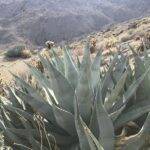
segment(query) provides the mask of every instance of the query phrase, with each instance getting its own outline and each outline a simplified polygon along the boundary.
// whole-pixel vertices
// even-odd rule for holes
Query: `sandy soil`
[[[24,60],[21,59],[10,61],[3,60],[5,59],[1,56],[0,59],[0,80],[2,81],[2,85],[11,85],[9,84],[13,83],[13,79],[11,74],[9,73],[11,72],[15,74],[22,75],[24,75],[28,73],[29,72],[27,67],[24,62],[25,60],[25,62],[29,62],[30,59]]]

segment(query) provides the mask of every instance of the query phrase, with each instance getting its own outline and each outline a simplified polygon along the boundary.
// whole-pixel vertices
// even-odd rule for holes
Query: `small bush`
[[[137,22],[133,22],[128,25],[128,29],[136,29],[138,25]]]
[[[32,54],[30,50],[23,50],[21,56],[23,58],[30,58]]]
[[[124,34],[124,35],[120,37],[120,42],[126,42],[132,39],[132,36],[128,34]]]
[[[27,58],[31,57],[31,54],[29,50],[25,50],[25,46],[16,46],[6,52],[5,55],[5,57],[10,58],[20,58],[18,57],[23,58]]]
[[[133,35],[134,31],[133,29],[130,29],[128,32],[129,35]]]

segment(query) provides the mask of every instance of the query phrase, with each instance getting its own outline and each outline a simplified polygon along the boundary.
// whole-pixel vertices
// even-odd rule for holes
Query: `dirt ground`
[[[8,61],[4,60],[4,59],[1,55],[0,60],[0,78],[2,85],[9,85],[13,83],[13,78],[11,74],[9,73],[11,72],[18,75],[24,75],[28,73],[29,72],[27,67],[25,63],[24,64],[24,60],[25,62],[29,62],[29,59],[25,60],[20,59],[11,61]]]

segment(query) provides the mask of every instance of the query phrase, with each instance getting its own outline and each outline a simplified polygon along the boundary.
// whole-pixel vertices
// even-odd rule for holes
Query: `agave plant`
[[[136,134],[128,138],[126,138],[126,142],[125,143],[126,145],[124,149],[135,149],[146,150],[150,148],[150,134],[149,130],[150,124],[150,112],[147,116],[147,114],[143,115],[139,118],[136,121],[136,122],[139,126],[143,125],[139,132]],[[139,56],[139,54],[135,52],[135,51],[130,45],[130,48],[132,51],[134,57],[135,67],[135,79],[138,79],[147,69],[150,65],[150,61],[149,54],[147,49],[144,49],[144,51],[142,54],[142,56]],[[150,78],[149,74],[147,74],[144,79],[141,83],[137,89],[135,94],[135,98],[130,101],[132,104],[133,106],[135,103],[139,103],[139,105],[142,101],[147,100],[147,103],[149,103],[150,95],[149,91],[150,87]],[[146,108],[147,107],[143,108],[146,109]],[[144,125],[143,123],[144,121]],[[142,109],[142,106],[141,107]]]
[[[53,50],[53,52],[55,57],[50,60],[39,55],[41,61],[45,69],[46,75],[42,73],[32,66],[27,64],[30,69],[31,73],[36,79],[40,87],[40,90],[35,89],[21,78],[15,75],[13,75],[18,83],[16,87],[8,89],[9,98],[1,97],[1,119],[0,128],[3,132],[5,145],[11,146],[14,149],[20,150],[24,149],[43,150],[111,150],[115,149],[115,145],[118,134],[118,129],[122,129],[128,122],[133,121],[150,111],[150,101],[147,100],[139,101],[133,105],[128,105],[140,84],[141,84],[147,75],[149,70],[143,72],[137,79],[133,79],[134,75],[132,70],[129,65],[128,60],[120,53],[115,54],[109,66],[106,66],[106,69],[100,69],[102,57],[101,51],[99,51],[92,62],[90,58],[90,48],[88,43],[84,50],[84,54],[82,62],[73,60],[71,53],[66,46],[64,49],[64,57],[62,58],[58,57]],[[148,133],[149,123],[149,114],[140,133]],[[136,141],[131,139],[127,143],[127,147],[121,147],[121,149],[137,149],[131,144]],[[137,141],[139,141],[139,134],[137,134]],[[143,143],[139,146],[143,146]]]

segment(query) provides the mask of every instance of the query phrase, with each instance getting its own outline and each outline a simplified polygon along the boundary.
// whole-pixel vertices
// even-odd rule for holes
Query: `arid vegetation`
[[[1,112],[2,122],[0,126],[4,137],[3,146],[8,146],[14,149],[30,148],[35,149],[39,148],[56,150],[85,149],[114,150],[112,149],[123,150],[127,150],[146,149],[149,145],[149,125],[149,117],[150,107],[149,96],[150,82],[149,78],[150,66],[150,60],[148,52],[146,48],[140,56],[132,47],[127,47],[128,51],[131,51],[132,55],[127,57],[125,57],[121,50],[113,54],[111,59],[104,65],[102,57],[108,57],[102,55],[102,50],[99,50],[91,63],[90,45],[88,42],[85,48],[82,61],[78,60],[78,62],[74,61],[67,45],[63,49],[63,58],[58,56],[57,54],[51,59],[45,58],[39,55],[41,64],[45,70],[41,71],[29,64],[27,64],[31,74],[26,80],[14,74],[13,75],[17,84],[14,87],[5,89],[7,92],[5,97],[1,97]],[[129,62],[132,57],[133,62]]]
[[[0,69],[2,69],[0,76],[4,77],[0,80],[0,131],[0,148],[3,149],[5,148],[17,150],[27,149],[38,150],[129,150],[148,150],[150,147],[150,95],[149,91],[150,87],[150,36],[149,32],[150,20],[148,17],[143,19],[121,24],[110,28],[105,31],[90,35],[86,38],[69,43],[60,45],[55,44],[51,41],[46,42],[46,48],[39,52],[30,53],[31,58],[25,57],[29,55],[24,47],[17,47],[5,53],[7,57],[20,58],[13,60],[8,60],[3,56],[3,64],[10,63],[16,63],[13,67],[7,68],[3,66]],[[5,83],[10,75],[9,83]],[[3,72],[4,68],[9,74]],[[25,62],[19,65],[22,60]],[[19,66],[14,69],[17,64]]]
[[[26,50],[25,46],[16,46],[6,52],[5,55],[6,59],[10,59],[13,58],[11,59],[16,58],[30,58],[31,56],[31,52],[28,50]]]

